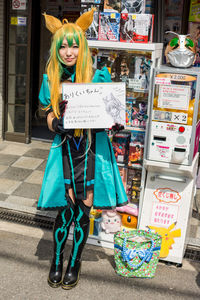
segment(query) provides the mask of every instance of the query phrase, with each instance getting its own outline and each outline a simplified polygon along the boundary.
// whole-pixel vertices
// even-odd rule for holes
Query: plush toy
[[[120,231],[121,225],[121,216],[114,210],[110,210],[108,211],[102,211],[102,220],[103,218],[101,225],[102,229],[107,233],[114,233],[118,231]]]
[[[138,206],[137,204],[129,203],[129,204],[124,206],[118,207],[117,206],[116,211],[122,213],[126,213],[130,215],[138,216]]]
[[[122,217],[121,222],[121,229],[136,229],[137,227],[137,217],[126,213],[120,213]]]
[[[133,229],[137,228],[137,221],[138,211],[138,207],[136,204],[130,203],[129,204],[121,207],[117,207],[116,209],[120,214],[122,218],[121,221],[121,229]]]

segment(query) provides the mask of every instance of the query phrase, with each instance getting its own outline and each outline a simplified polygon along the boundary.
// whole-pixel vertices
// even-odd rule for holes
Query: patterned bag
[[[141,230],[133,230],[129,231],[117,232],[114,236],[114,256],[116,267],[116,274],[126,277],[131,277],[150,278],[154,277],[159,257],[161,243],[162,239],[160,235],[153,233],[149,231]]]

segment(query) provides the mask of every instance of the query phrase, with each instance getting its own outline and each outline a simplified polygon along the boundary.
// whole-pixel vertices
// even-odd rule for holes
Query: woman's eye
[[[61,49],[65,48],[64,44],[63,46],[62,44],[60,48]]]
[[[73,48],[79,48],[78,45],[73,45]]]

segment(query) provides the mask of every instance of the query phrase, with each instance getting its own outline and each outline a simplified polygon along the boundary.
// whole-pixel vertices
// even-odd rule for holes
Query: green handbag
[[[118,232],[114,234],[114,258],[116,266],[116,274],[126,277],[131,277],[150,278],[154,277],[156,269],[158,262],[161,245],[162,239],[160,235],[153,233],[149,231],[141,230],[133,230],[129,231],[124,231]]]

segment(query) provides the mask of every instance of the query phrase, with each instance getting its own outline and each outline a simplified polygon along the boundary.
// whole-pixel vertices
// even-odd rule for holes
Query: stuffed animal
[[[110,210],[108,211],[102,211],[102,217],[103,219],[101,225],[102,229],[107,233],[114,233],[118,231],[120,231],[121,225],[121,216],[114,210]]]
[[[120,213],[122,217],[121,222],[121,229],[136,229],[137,227],[137,217],[126,213]]]
[[[137,221],[138,211],[138,207],[136,204],[130,203],[129,204],[121,207],[116,208],[116,209],[120,214],[122,218],[121,221],[121,229],[136,229],[137,227]]]

